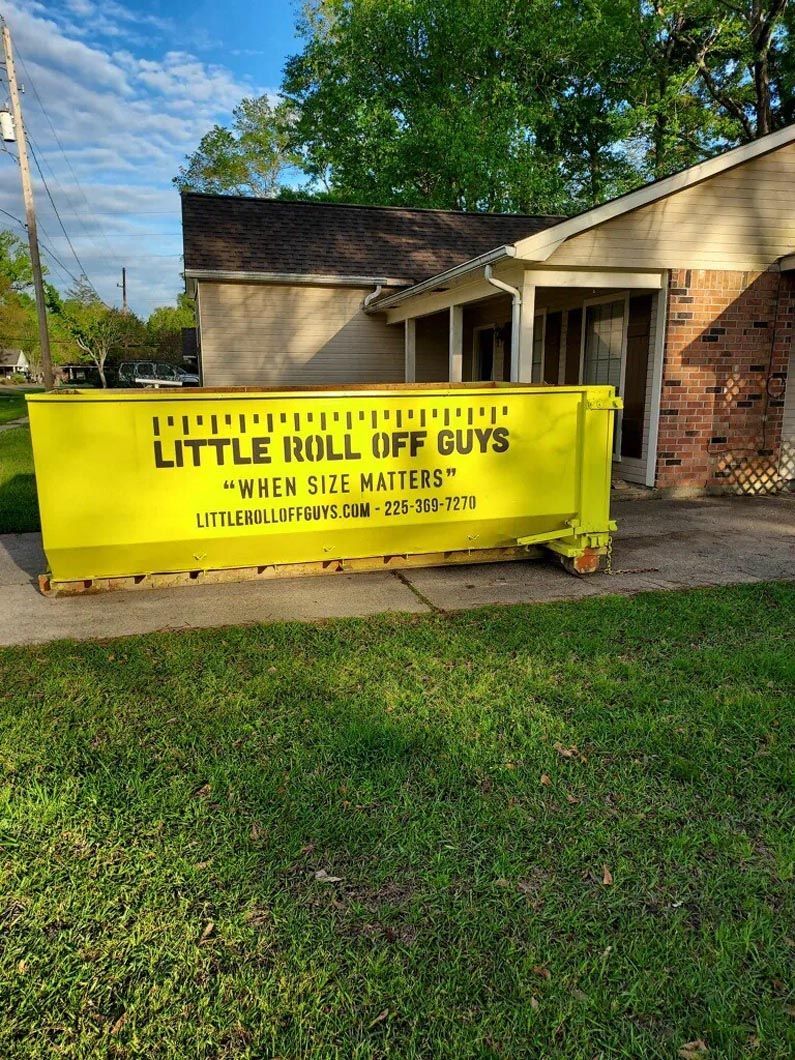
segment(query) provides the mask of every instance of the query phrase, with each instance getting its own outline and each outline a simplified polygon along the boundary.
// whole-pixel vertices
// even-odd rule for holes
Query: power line
[[[70,172],[75,185],[85,204],[89,217],[93,217],[105,242],[111,257],[106,259],[109,263],[115,263],[115,252],[99,220],[92,211],[90,203],[73,167],[50,115],[39,94],[35,83],[29,73],[23,56],[18,52],[20,64],[40,109],[48,124],[54,139]],[[75,214],[81,222],[84,230],[89,237],[97,245],[76,210]],[[68,199],[64,190],[64,197]]]
[[[80,259],[77,253],[70,237],[66,229],[40,164],[38,156],[28,133],[28,139],[30,143],[31,151],[40,177],[53,210],[69,247],[81,273],[88,280],[87,272]],[[94,289],[93,283],[89,285]]]

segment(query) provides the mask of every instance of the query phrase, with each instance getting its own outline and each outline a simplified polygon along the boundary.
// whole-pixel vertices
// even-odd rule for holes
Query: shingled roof
[[[186,271],[258,272],[281,274],[333,275],[399,279],[413,284],[495,248],[532,235],[564,219],[554,216],[476,213],[365,206],[186,193],[182,197],[184,263]]]

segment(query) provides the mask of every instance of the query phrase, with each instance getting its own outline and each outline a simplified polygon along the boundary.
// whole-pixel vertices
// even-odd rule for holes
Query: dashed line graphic
[[[356,421],[363,423],[368,419],[371,429],[404,429],[417,423],[420,428],[426,428],[434,421],[441,420],[446,428],[463,418],[471,428],[481,422],[494,426],[509,414],[509,406],[490,403],[474,407],[468,404],[446,404],[427,408],[427,397],[420,408],[395,406],[342,412],[337,409],[323,409],[311,411],[246,412],[204,415],[196,414],[152,416],[152,429],[155,437],[160,437],[165,429],[176,431],[184,437],[197,433],[206,436],[218,435],[233,429],[242,435],[256,429],[272,434],[280,424],[298,432],[309,430],[328,431],[338,424],[351,431]]]

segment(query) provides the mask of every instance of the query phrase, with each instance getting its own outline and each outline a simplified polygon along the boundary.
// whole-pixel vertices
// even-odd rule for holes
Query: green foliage
[[[135,314],[106,306],[91,292],[72,291],[73,296],[62,301],[59,313],[59,319],[65,331],[75,345],[80,360],[96,365],[103,388],[107,383],[105,368],[108,359],[123,360],[129,355],[140,355],[141,347],[146,346],[146,327]]]
[[[23,299],[14,288],[12,280],[3,270],[0,262],[0,346],[7,348],[19,348],[21,344],[21,339],[27,320],[30,315],[29,308]]]
[[[256,100],[243,100],[231,129],[215,126],[179,173],[177,185],[210,191],[325,198],[358,202],[481,210],[568,212],[591,205],[795,119],[795,62],[792,47],[793,11],[783,0],[512,0],[310,0],[298,21],[304,47],[286,64],[282,103],[274,107]],[[304,186],[296,190],[296,174],[304,176]]]
[[[703,1038],[710,1058],[791,1057],[793,746],[792,647],[795,589],[785,583],[607,598],[446,614],[170,632],[111,641],[58,643],[0,651],[4,925],[0,981],[0,1055],[9,1060],[63,1057],[254,1058],[627,1058],[669,1060]],[[90,600],[48,604],[72,615]]]
[[[9,282],[12,290],[18,293],[29,290],[33,283],[33,275],[27,243],[15,234],[8,230],[0,230],[0,275],[6,278]],[[41,270],[46,274],[46,266]]]
[[[173,182],[182,191],[188,190],[214,193],[231,192],[238,194],[266,195],[274,192],[287,161],[284,125],[286,119],[285,106],[273,108],[267,96],[246,98],[234,109],[231,128],[216,125],[203,136],[196,150],[179,170]]]
[[[184,292],[177,296],[177,306],[162,306],[154,308],[146,323],[147,342],[152,348],[157,359],[180,364],[182,355],[182,329],[195,327],[196,323],[195,303]]]

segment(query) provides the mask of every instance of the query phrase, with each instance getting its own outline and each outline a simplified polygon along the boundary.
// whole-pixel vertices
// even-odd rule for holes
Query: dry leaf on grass
[[[211,792],[211,783],[205,783],[194,792],[195,797],[205,798],[209,796]]]
[[[207,941],[213,933],[215,929],[214,921],[209,921],[203,930],[199,940],[200,945]]]
[[[368,1030],[373,1028],[382,1022],[388,1017],[389,1013],[389,1009],[384,1009],[372,1020],[368,1026]]]
[[[566,797],[568,803],[571,805],[577,805],[580,803],[580,799],[568,793]]]
[[[110,1035],[113,1036],[119,1033],[123,1026],[125,1022],[127,1017],[126,1013],[122,1013],[115,1022],[112,1027],[110,1031]]]
[[[254,927],[260,927],[270,922],[271,916],[268,910],[260,908],[255,908],[250,910],[246,915],[246,919],[249,924]]]
[[[267,837],[269,831],[256,822],[252,823],[250,835],[252,840],[255,841]]]
[[[708,1052],[708,1048],[705,1042],[701,1039],[698,1039],[684,1044],[678,1051],[678,1056],[685,1060],[692,1060]]]
[[[613,884],[614,880],[613,876],[608,866],[605,864],[603,867],[603,876],[602,881],[603,885],[608,886]]]
[[[323,868],[315,872],[314,877],[316,881],[324,883],[337,883],[342,881],[342,877],[333,876],[329,875]]]
[[[531,1008],[536,1012],[540,1007],[538,999],[534,996],[530,996],[530,1002]]]
[[[548,968],[544,966],[540,965],[536,965],[531,968],[532,973],[543,979],[547,980],[551,979],[551,974]]]
[[[579,754],[578,749],[575,744],[568,748],[564,747],[561,743],[557,742],[552,745],[554,749],[561,757],[568,758],[572,758]]]
[[[547,787],[551,786],[552,782],[550,777],[547,773],[542,773],[540,780],[540,784]]]

